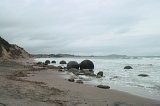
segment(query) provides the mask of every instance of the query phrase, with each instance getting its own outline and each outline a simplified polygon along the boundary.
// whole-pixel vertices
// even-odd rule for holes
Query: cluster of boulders
[[[57,68],[54,66],[48,65],[51,63],[56,63],[56,61],[54,60],[52,61],[48,60],[44,61],[46,62],[37,62],[36,65],[40,67],[44,67],[53,68]]]
[[[38,62],[35,64],[41,67],[46,67],[50,69],[56,68],[60,70],[58,71],[65,71],[63,70],[70,72],[71,72],[76,75],[85,75],[92,76],[98,78],[104,77],[103,76],[103,72],[101,71],[96,74],[98,75],[94,74],[94,65],[92,61],[90,60],[84,60],[80,63],[79,63],[75,61],[71,61],[67,63],[65,60],[60,61],[59,64],[61,64],[63,66],[59,66],[58,67],[51,65],[48,64],[52,63],[56,63],[56,62],[55,60],[51,61],[49,60],[44,61],[46,62]],[[66,64],[67,64],[67,67],[64,67],[63,65]]]
[[[99,71],[97,74],[97,76],[94,72],[94,65],[92,61],[90,60],[84,60],[80,63],[79,63],[76,61],[69,61],[67,64],[67,62],[63,60],[58,63],[62,65],[61,66],[57,66],[59,67],[48,65],[48,64],[52,63],[56,63],[56,61],[54,60],[50,62],[50,60],[46,60],[43,64],[43,62],[37,62],[36,64],[39,66],[46,67],[51,69],[56,68],[60,70],[58,71],[67,71],[74,74],[74,75],[78,77],[78,75],[83,75],[92,76],[97,78],[101,78],[105,75],[103,75],[103,71]],[[81,84],[83,84],[83,81],[80,79],[73,78],[69,78],[68,81],[71,82],[75,82]],[[106,85],[99,85],[96,87],[100,88],[105,89],[110,89],[110,87]],[[134,69],[130,66],[125,66],[124,69],[127,70]],[[143,77],[147,77],[150,75],[146,74],[140,74],[138,76]],[[65,63],[67,66],[68,67],[63,67],[64,65]],[[118,78],[118,76],[116,76],[111,79],[115,78]]]
[[[70,72],[71,72],[76,75],[87,75],[92,76],[97,76],[97,78],[103,77],[103,72],[100,72],[96,75],[94,73],[94,65],[92,61],[88,60],[84,60],[79,64],[77,63],[79,62],[73,61],[68,62],[67,67],[67,71]]]
[[[94,74],[94,65],[92,61],[90,60],[83,60],[79,65],[79,63],[75,61],[71,61],[67,63],[67,69],[66,67],[67,70],[66,71],[70,72],[77,76],[80,75],[95,76],[93,77],[99,78],[103,77],[103,72],[101,71],[96,74],[98,75]],[[83,81],[81,80],[76,80],[73,78],[69,78],[71,79],[67,79],[69,80],[67,81],[74,82],[78,83],[83,84]]]

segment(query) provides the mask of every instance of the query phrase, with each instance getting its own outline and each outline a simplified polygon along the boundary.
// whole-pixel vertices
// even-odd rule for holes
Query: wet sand
[[[61,77],[65,74],[62,72],[58,72],[58,70],[56,69],[50,69],[38,68],[37,66],[33,66],[32,63],[32,59],[30,60],[22,60],[16,61],[19,63],[11,62],[0,62],[0,106],[37,106],[90,106],[160,106],[160,101],[153,100],[144,98],[126,93],[110,89],[103,89],[83,84],[79,84],[74,82],[70,82]],[[18,64],[23,62],[23,65]]]

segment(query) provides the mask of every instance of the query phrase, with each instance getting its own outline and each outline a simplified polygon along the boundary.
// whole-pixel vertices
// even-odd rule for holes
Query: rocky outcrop
[[[78,62],[74,61],[70,61],[69,63],[68,61],[67,68],[68,69],[74,68],[79,69],[79,65]]]
[[[0,56],[1,58],[5,58],[8,59],[6,58],[10,59],[23,58],[29,58],[30,56],[31,55],[22,48],[14,44],[9,44],[7,41],[0,37]]]

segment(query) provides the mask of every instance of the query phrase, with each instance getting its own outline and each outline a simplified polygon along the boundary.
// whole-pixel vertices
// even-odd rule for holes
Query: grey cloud
[[[159,37],[160,31],[155,28],[160,27],[160,23],[158,20],[160,16],[158,13],[160,9],[159,5],[160,1],[156,0],[152,1],[148,0],[140,0],[138,1],[132,0],[80,0],[28,0],[6,0],[0,2],[0,32],[2,37],[3,37],[12,43],[15,43],[23,47],[32,53],[61,53],[84,54],[105,54],[116,53],[114,54],[124,53],[130,55],[148,55],[152,54],[157,56],[160,51],[158,48],[160,44],[157,40]],[[149,50],[145,48],[152,49],[153,53]],[[138,48],[139,52],[136,52]],[[157,42],[156,44],[153,42]]]

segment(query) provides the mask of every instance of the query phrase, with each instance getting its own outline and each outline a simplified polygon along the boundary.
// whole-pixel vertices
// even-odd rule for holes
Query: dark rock
[[[61,72],[64,72],[64,69],[60,69],[57,71]]]
[[[47,60],[46,59],[45,64],[50,64],[50,62],[51,61]]]
[[[110,89],[110,86],[104,85],[99,85],[96,87],[100,88],[105,89]]]
[[[76,80],[76,83],[83,84],[83,81],[81,80]]]
[[[124,69],[134,69],[130,66],[125,66]]]
[[[70,61],[67,65],[67,69],[69,69],[74,68],[79,69],[79,65],[78,62],[74,61]]]
[[[138,76],[144,77],[148,77],[150,75],[144,74],[139,74]]]
[[[97,76],[99,76],[103,77],[103,72],[101,71],[100,70],[97,74]]]
[[[92,69],[93,70],[94,69],[94,65],[92,61],[88,60],[85,60],[81,62],[80,65],[80,70],[87,69]]]
[[[75,81],[73,80],[75,79],[71,78],[69,79],[68,80],[68,81],[73,82]]]
[[[67,64],[66,61],[62,60],[62,62],[61,60],[59,64]]]
[[[50,63],[56,63],[56,61],[54,60]]]

